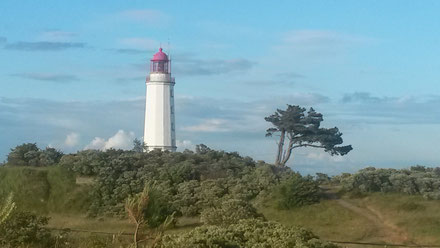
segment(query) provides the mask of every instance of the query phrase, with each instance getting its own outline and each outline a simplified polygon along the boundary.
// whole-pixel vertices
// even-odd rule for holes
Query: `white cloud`
[[[176,140],[176,145],[178,150],[181,151],[185,150],[186,149],[190,150],[194,150],[195,146],[192,142],[191,140]]]
[[[312,60],[330,59],[330,61],[334,61],[336,56],[346,55],[348,51],[354,48],[357,48],[361,45],[373,44],[378,41],[372,38],[328,30],[293,30],[288,32],[284,33],[279,44],[275,46],[275,50],[280,53],[287,55],[290,57],[300,57],[303,59],[314,59]]]
[[[76,76],[71,74],[64,74],[44,73],[19,73],[15,74],[11,74],[11,76],[21,77],[21,78],[34,80],[43,81],[53,82],[66,83],[79,80],[80,79]]]
[[[285,43],[304,46],[313,47],[332,45],[343,45],[349,43],[359,43],[372,40],[364,37],[346,34],[333,31],[323,30],[295,30],[286,33],[283,40]]]
[[[226,127],[227,125],[227,120],[221,119],[205,119],[207,120],[203,120],[203,122],[197,125],[187,126],[182,128],[182,130],[192,132],[225,132],[230,130]]]
[[[316,151],[314,152],[310,152],[305,156],[309,159],[321,161],[336,162],[341,162],[345,161],[345,157],[341,156],[332,156],[329,154],[323,151]]]
[[[90,149],[103,150],[105,146],[106,143],[105,139],[98,137],[96,137],[84,148],[85,150]]]
[[[119,130],[116,134],[111,137],[107,140],[103,138],[99,137],[95,137],[84,149],[89,149],[106,150],[111,148],[118,149],[126,149],[124,150],[132,149],[133,145],[133,140],[135,139],[135,135],[134,132],[127,132],[123,130]]]
[[[59,30],[49,30],[40,34],[38,38],[43,41],[60,42],[68,42],[73,40],[77,35],[76,33],[63,31]]]
[[[79,134],[74,132],[71,133],[66,136],[65,142],[64,140],[64,145],[68,147],[72,147],[76,146],[79,142]]]

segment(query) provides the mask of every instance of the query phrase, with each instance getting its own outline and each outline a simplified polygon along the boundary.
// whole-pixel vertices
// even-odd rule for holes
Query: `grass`
[[[94,231],[114,233],[125,232],[129,233],[133,232],[133,224],[129,223],[128,219],[112,218],[108,217],[104,218],[90,218],[84,215],[78,214],[50,214],[50,220],[48,226],[52,228],[58,228],[62,229],[67,228],[72,229]]]
[[[342,207],[334,201],[330,200],[324,200],[319,203],[289,210],[278,210],[273,204],[259,209],[259,210],[267,219],[279,222],[286,225],[295,226],[299,225],[307,228],[311,230],[320,237],[326,240],[342,240],[361,241],[373,236],[375,232],[374,225],[371,225],[366,219],[351,212]]]
[[[89,201],[89,193],[91,185],[84,184],[80,185],[76,184],[74,175],[59,167],[17,167],[0,167],[0,199],[6,197],[10,192],[14,192],[14,200],[20,209],[35,212],[39,214],[45,214],[54,212],[71,213],[78,213],[85,212]]]
[[[286,225],[296,225],[303,226],[311,230],[320,237],[326,240],[347,241],[368,242],[381,243],[383,234],[372,221],[341,206],[334,200],[322,200],[320,203],[289,210],[281,210],[277,209],[274,202],[267,202],[265,206],[259,208],[259,211],[265,215],[267,219],[279,222]],[[354,205],[367,210],[368,208],[376,210],[388,221],[406,232],[410,241],[415,244],[434,245],[440,245],[440,201],[431,200],[427,200],[420,196],[412,196],[403,194],[379,193],[368,194],[360,198],[344,198],[344,200]],[[357,247],[355,244],[349,247]]]
[[[93,184],[93,178],[77,178],[57,167],[34,168],[30,167],[1,167],[0,172],[0,198],[5,197],[11,190],[15,193],[14,198],[18,205],[25,210],[31,210],[40,214],[48,214],[51,218],[48,226],[55,228],[65,228],[113,233],[131,233],[134,226],[125,219],[113,218],[88,218],[85,214],[90,203],[89,192]],[[364,242],[380,242],[380,232],[370,220],[343,207],[335,200],[323,200],[319,203],[289,210],[280,210],[276,208],[275,201],[268,201],[260,206],[258,210],[269,220],[277,221],[286,225],[297,225],[306,227],[325,240],[357,241]],[[440,201],[427,200],[420,196],[411,196],[402,194],[380,193],[361,195],[357,198],[343,198],[348,202],[361,208],[372,208],[382,214],[386,219],[407,232],[410,239],[417,244],[440,245]],[[177,227],[166,232],[174,234],[190,231],[200,224],[198,218],[180,218]]]
[[[440,245],[440,201],[436,200],[427,200],[420,196],[413,196],[401,194],[381,193],[376,193],[362,199],[354,200],[360,206],[369,206],[379,211],[391,221],[401,228],[407,231],[411,239],[418,244]]]

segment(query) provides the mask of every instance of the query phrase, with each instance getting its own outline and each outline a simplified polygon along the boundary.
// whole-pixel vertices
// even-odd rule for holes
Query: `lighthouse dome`
[[[155,54],[154,55],[151,61],[168,61],[168,57],[162,50],[162,48],[160,48],[158,52]]]

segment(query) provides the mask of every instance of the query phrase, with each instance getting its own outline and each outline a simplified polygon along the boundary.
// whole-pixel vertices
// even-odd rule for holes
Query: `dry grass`
[[[384,229],[388,224],[395,226],[404,231],[408,236],[408,240],[403,243],[411,244],[434,245],[440,245],[440,201],[425,200],[420,196],[411,196],[400,194],[372,194],[367,197],[358,199],[345,199],[347,202],[365,209],[366,212],[372,210],[382,216],[384,221],[389,222],[382,225],[378,225],[365,217],[347,209],[340,205],[334,200],[325,200],[318,204],[289,210],[279,210],[272,206],[267,206],[259,209],[268,219],[276,221],[288,225],[298,225],[303,226],[311,230],[317,235],[326,240],[369,242],[376,243],[381,243],[386,239]],[[368,247],[363,245],[344,245],[344,247]]]
[[[364,217],[343,207],[334,200],[324,200],[320,203],[290,210],[277,210],[272,202],[258,209],[269,220],[274,220],[286,225],[296,225],[303,226],[311,230],[322,239],[329,240],[368,242],[382,242],[383,234],[376,224]],[[367,197],[358,199],[344,199],[352,204],[367,209],[372,209],[379,212],[388,221],[402,229],[407,233],[412,244],[440,245],[440,201],[428,201],[419,196],[412,196],[397,194],[372,194]],[[51,214],[50,227],[77,229],[95,231],[117,233],[123,232],[132,233],[134,228],[126,219],[110,218],[89,218],[83,215]],[[200,225],[199,218],[180,218],[176,227],[165,233],[173,234],[187,232]],[[342,247],[369,247],[361,245],[344,245]]]
[[[320,237],[326,240],[342,240],[363,241],[365,240],[374,241],[375,231],[374,225],[365,218],[354,213],[342,207],[334,201],[330,200],[324,200],[317,204],[289,210],[279,210],[271,206],[259,209],[266,217],[267,219],[277,221],[283,224],[293,226],[297,225],[305,227],[311,230]]]
[[[384,194],[378,193],[362,199],[354,200],[354,202],[360,206],[373,208],[380,212],[396,225],[403,229],[408,233],[411,240],[417,244],[436,245],[440,245],[440,201],[431,200],[427,200],[420,196],[412,196],[400,194]]]
[[[107,232],[115,233],[124,232],[133,232],[133,226],[127,219],[109,218],[110,217],[102,218],[90,218],[83,215],[54,214],[50,214],[50,220],[48,226],[52,228],[58,228],[62,229],[66,228],[92,231]]]

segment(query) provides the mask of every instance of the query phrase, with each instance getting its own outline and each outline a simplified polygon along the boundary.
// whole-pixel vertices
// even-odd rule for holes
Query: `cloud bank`
[[[8,50],[29,51],[59,51],[71,49],[81,49],[86,48],[86,43],[78,42],[57,42],[45,41],[33,42],[19,41],[21,42],[5,43],[7,44],[3,48]]]
[[[84,149],[94,149],[101,150],[105,151],[105,150],[113,148],[114,149],[121,149],[128,150],[133,148],[133,140],[135,139],[135,135],[134,132],[127,132],[123,130],[118,130],[117,133],[110,137],[111,138],[105,139],[100,137],[96,137],[87,145],[86,145]]]
[[[64,140],[64,145],[67,147],[74,147],[78,145],[79,143],[79,134],[74,132],[67,134],[65,141]]]
[[[18,73],[16,74],[12,74],[11,76],[19,77],[21,78],[34,80],[43,81],[53,82],[64,83],[76,81],[80,80],[77,76],[68,74],[63,74],[43,73]]]

